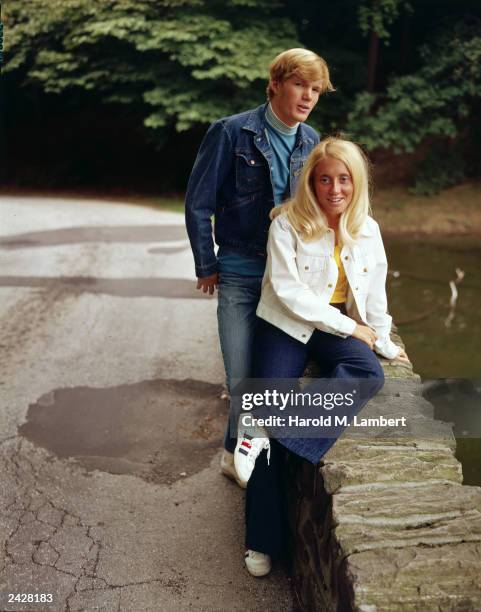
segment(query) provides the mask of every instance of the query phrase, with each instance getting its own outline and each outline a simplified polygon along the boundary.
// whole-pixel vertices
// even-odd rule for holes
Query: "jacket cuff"
[[[338,328],[340,333],[343,337],[347,337],[352,335],[355,330],[356,326],[356,321],[345,315],[341,314],[338,323]]]
[[[378,339],[375,344],[374,347],[377,353],[384,357],[388,359],[394,359],[398,354],[401,348],[395,344],[388,338],[384,338],[382,339]]]
[[[203,266],[195,266],[195,270],[197,278],[202,278],[210,276],[216,273],[217,271],[217,262],[214,262],[214,263]]]

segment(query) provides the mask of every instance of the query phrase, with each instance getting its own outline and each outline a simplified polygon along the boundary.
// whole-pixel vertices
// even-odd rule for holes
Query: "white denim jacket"
[[[387,312],[387,302],[385,285],[387,273],[387,261],[378,224],[371,217],[367,217],[360,236],[353,246],[343,245],[341,256],[349,286],[346,304],[347,317],[330,304],[337,282],[338,270],[334,257],[335,235],[331,229],[321,238],[310,242],[303,241],[291,225],[286,215],[282,214],[273,220],[270,229],[267,250],[267,263],[257,315],[303,343],[307,343],[315,329],[345,337],[353,334],[357,322],[367,324],[375,330],[378,337],[374,349],[381,355],[389,359],[396,357],[400,349],[390,339],[392,317]]]

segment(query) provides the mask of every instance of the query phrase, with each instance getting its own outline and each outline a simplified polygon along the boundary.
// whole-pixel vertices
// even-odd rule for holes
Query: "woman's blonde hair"
[[[304,240],[309,241],[322,237],[328,229],[328,222],[325,214],[319,204],[314,191],[314,172],[318,163],[325,158],[329,157],[339,160],[345,164],[350,174],[353,186],[352,200],[347,208],[341,215],[339,223],[339,239],[342,244],[352,244],[359,235],[370,209],[369,189],[370,185],[370,165],[367,158],[359,146],[352,142],[338,137],[328,137],[320,142],[312,151],[301,173],[295,196],[282,206],[278,206],[271,210],[270,216],[271,220],[285,211],[291,224]]]
[[[295,74],[301,78],[308,81],[322,81],[321,94],[330,91],[335,91],[330,79],[329,70],[326,61],[315,53],[309,50],[301,48],[294,48],[285,51],[276,56],[271,63],[269,67],[269,82],[267,86],[267,95],[270,100],[275,94],[271,82],[276,81],[280,83],[286,80]]]

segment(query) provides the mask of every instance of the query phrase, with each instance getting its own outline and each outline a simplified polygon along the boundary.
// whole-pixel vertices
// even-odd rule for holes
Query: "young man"
[[[218,286],[218,325],[228,389],[233,382],[250,376],[251,348],[256,326],[256,308],[259,300],[266,259],[266,246],[269,227],[269,211],[293,194],[302,166],[319,139],[317,133],[304,123],[323,92],[333,91],[326,62],[313,52],[303,49],[290,49],[278,55],[269,66],[270,77],[267,89],[268,102],[258,108],[218,120],[210,126],[201,145],[189,180],[186,197],[186,225],[194,257],[198,289],[212,294]],[[226,476],[238,480],[232,460],[236,440],[230,437],[228,425],[220,468]],[[211,216],[215,215],[215,241],[220,246],[216,257],[214,250]]]

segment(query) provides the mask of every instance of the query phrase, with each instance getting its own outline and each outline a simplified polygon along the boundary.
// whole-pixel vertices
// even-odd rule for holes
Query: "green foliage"
[[[455,34],[443,35],[431,47],[425,46],[421,51],[421,68],[412,74],[393,78],[384,94],[374,95],[363,92],[358,95],[353,109],[348,118],[348,129],[370,149],[381,148],[391,148],[396,152],[412,152],[428,137],[454,138],[464,133],[469,123],[477,123],[480,119],[478,109],[481,96],[481,31],[459,27]]]
[[[263,102],[269,62],[284,48],[308,46],[327,59],[336,92],[322,97],[308,122],[324,134],[338,130],[364,143],[369,149],[388,148],[398,153],[415,151],[422,143],[460,143],[466,149],[466,174],[481,173],[481,151],[475,140],[481,143],[481,116],[478,112],[481,92],[481,28],[476,20],[481,14],[474,0],[438,0],[434,16],[432,0],[339,0],[334,3],[315,3],[310,0],[93,0],[11,0],[4,9],[5,31],[5,80],[19,107],[12,110],[31,120],[28,113],[55,117],[52,99],[68,121],[84,106],[94,109],[114,104],[114,111],[129,117],[131,126],[141,122],[148,128],[139,138],[155,140],[159,148],[176,132],[193,130],[192,151],[202,132],[196,127]],[[384,89],[375,94],[364,92],[368,60],[367,35],[374,33],[384,41],[377,64],[376,84]],[[417,189],[426,193],[442,163],[427,160],[420,173]],[[454,25],[468,14],[471,27]],[[439,36],[439,29],[448,23],[449,31]]]
[[[443,143],[436,143],[430,150],[426,158],[420,164],[416,175],[415,184],[411,191],[414,195],[422,195],[429,196],[437,194],[443,189],[454,186],[462,182],[465,178],[465,162],[461,151],[444,146]]]
[[[91,90],[105,103],[113,102],[132,105],[143,113],[145,126],[157,129],[172,125],[178,130],[185,130],[198,122],[207,123],[220,116],[239,111],[239,101],[260,104],[264,98],[262,81],[266,81],[268,64],[275,54],[288,47],[300,46],[291,21],[274,14],[279,2],[240,0],[229,0],[222,2],[199,0],[98,0],[94,4],[88,0],[50,0],[46,3],[35,0],[10,0],[8,17],[9,32],[6,70],[21,75],[23,85],[38,85],[48,94]]]
[[[405,0],[363,0],[358,10],[359,26],[364,36],[367,36],[370,32],[374,32],[387,43],[391,34],[389,28],[398,18],[402,10],[412,12],[412,8],[411,3]]]

